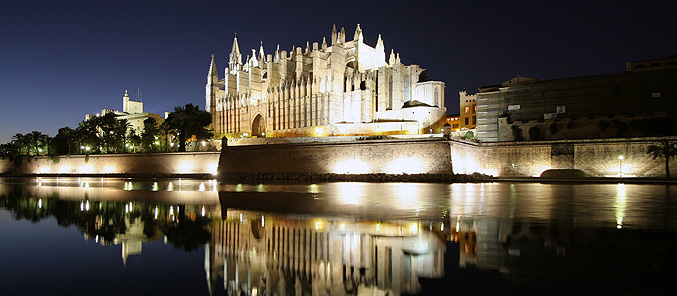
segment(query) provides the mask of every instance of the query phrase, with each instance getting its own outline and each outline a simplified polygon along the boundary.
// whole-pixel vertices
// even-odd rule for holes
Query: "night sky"
[[[105,108],[122,110],[121,98],[126,88],[134,99],[140,87],[146,111],[160,114],[190,102],[204,108],[205,83],[211,54],[215,54],[220,77],[223,77],[234,34],[237,33],[243,55],[248,55],[262,40],[266,53],[273,53],[277,44],[289,51],[294,45],[305,47],[306,41],[321,42],[323,36],[330,38],[332,24],[345,27],[347,40],[352,39],[356,24],[360,23],[367,44],[374,46],[380,32],[388,55],[392,49],[399,53],[404,64],[417,64],[428,70],[428,77],[446,82],[447,114],[458,113],[458,90],[475,93],[480,86],[500,83],[518,75],[546,79],[596,74],[623,72],[627,61],[661,58],[677,53],[677,4],[673,1],[503,1],[496,2],[464,1],[297,1],[285,1],[274,4],[263,1],[218,1],[214,0],[176,1],[43,1],[3,0],[0,5],[0,143],[10,142],[12,134],[37,130],[54,137],[58,128],[66,126],[75,128],[87,113],[97,113]]]

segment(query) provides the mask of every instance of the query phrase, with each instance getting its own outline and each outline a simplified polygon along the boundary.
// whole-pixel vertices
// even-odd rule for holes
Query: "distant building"
[[[459,114],[455,114],[453,115],[447,116],[445,122],[444,127],[448,127],[449,131],[457,132],[460,131],[460,116]]]
[[[213,55],[206,82],[206,108],[213,116],[212,128],[216,137],[226,134],[265,137],[349,135],[362,134],[417,134],[433,130],[438,132],[444,122],[446,111],[444,101],[444,82],[428,80],[424,69],[416,65],[404,65],[393,50],[387,58],[383,41],[379,35],[375,48],[365,44],[362,31],[358,23],[352,41],[346,41],[346,34],[343,28],[338,32],[334,26],[329,45],[323,37],[322,43],[306,43],[305,48],[295,47],[289,52],[277,48],[273,53],[265,54],[262,43],[258,51],[253,50],[243,62],[237,38],[235,37],[224,77],[220,79]]]
[[[476,103],[477,128],[475,138],[481,142],[598,138],[658,136],[675,134],[675,113],[677,109],[677,54],[667,58],[626,63],[627,72],[546,80],[523,77],[517,77],[497,85],[481,87],[478,93],[469,96],[463,90],[459,95],[462,127],[473,108]]]
[[[466,91],[459,91],[460,120],[459,118],[460,129],[474,129],[476,126],[477,119],[476,115],[477,111],[477,103],[476,101],[477,95],[467,95]]]
[[[131,100],[128,93],[126,89],[123,98],[123,108],[122,112],[117,110],[108,109],[104,109],[98,114],[85,114],[85,120],[88,120],[94,117],[102,116],[108,113],[114,113],[117,119],[126,119],[129,124],[128,133],[130,133],[132,129],[139,135],[144,131],[144,120],[150,117],[154,117],[158,125],[162,124],[165,119],[161,115],[144,112],[143,102]]]

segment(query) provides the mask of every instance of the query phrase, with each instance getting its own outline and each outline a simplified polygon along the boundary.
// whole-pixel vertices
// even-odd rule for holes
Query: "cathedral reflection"
[[[285,215],[228,209],[222,219],[215,219],[210,226],[212,237],[205,251],[205,268],[211,291],[217,290],[217,285],[222,285],[229,295],[255,295],[259,294],[274,295],[353,295],[366,293],[366,295],[398,295],[404,293],[416,293],[420,288],[419,277],[436,278],[444,276],[444,260],[445,242],[441,233],[430,231],[416,222],[406,221],[374,221],[337,217],[324,217],[308,215]]]

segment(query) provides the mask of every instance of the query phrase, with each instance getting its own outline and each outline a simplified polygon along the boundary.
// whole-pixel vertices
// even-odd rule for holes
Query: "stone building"
[[[674,135],[677,106],[677,54],[666,58],[626,63],[626,72],[546,80],[523,77],[517,77],[497,85],[481,87],[478,93],[471,95],[461,92],[459,98],[462,115],[469,102],[476,99],[477,113],[477,126],[476,139],[483,142],[526,140],[546,140],[660,136]]]
[[[277,48],[274,52],[266,54],[262,42],[258,51],[254,49],[244,60],[236,36],[234,39],[228,65],[224,72],[224,77],[220,79],[214,56],[211,61],[206,86],[206,108],[213,116],[212,128],[216,137],[224,135],[237,136],[255,136],[259,137],[353,135],[360,134],[416,134],[434,129],[438,133],[444,122],[446,109],[444,103],[444,82],[428,80],[424,69],[416,65],[404,65],[394,50],[386,57],[384,42],[379,34],[375,48],[365,44],[362,30],[358,24],[351,41],[346,41],[346,34],[343,28],[338,32],[334,25],[329,45],[324,37],[321,42],[306,43],[305,48],[294,46],[290,52]]]
[[[113,113],[117,119],[124,119],[128,121],[129,125],[127,132],[130,133],[133,129],[138,136],[144,131],[144,122],[147,118],[152,117],[155,119],[158,126],[163,123],[165,119],[160,115],[147,112],[144,112],[143,101],[134,101],[129,96],[126,89],[122,99],[123,101],[123,110],[121,111],[109,109],[104,109],[98,114],[85,114],[85,121],[97,116],[102,116],[108,113]]]

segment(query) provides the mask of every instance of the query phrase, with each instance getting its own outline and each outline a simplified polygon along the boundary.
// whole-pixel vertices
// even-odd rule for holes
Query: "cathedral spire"
[[[359,23],[358,22],[354,35],[353,40],[360,41],[364,40],[363,39],[362,29],[361,28]]]
[[[237,33],[235,33],[235,35],[232,48],[230,55],[229,67],[232,69],[238,68],[240,67],[237,67],[242,65],[242,56],[240,51],[237,37]]]
[[[274,57],[274,61],[275,63],[279,63],[280,61],[280,47],[278,43],[277,46]]]
[[[259,53],[259,57],[260,63],[264,63],[265,61],[265,56],[266,58],[264,51],[262,40],[261,40],[260,44]]]
[[[341,44],[345,44],[345,31],[344,27],[341,27],[341,31],[340,31],[338,39],[340,39],[337,41]]]
[[[214,85],[217,81],[218,83],[218,74],[217,67],[216,67],[214,54],[212,54],[211,57],[211,61],[209,69],[208,78],[208,84],[210,85]]]
[[[323,52],[324,51],[328,48],[327,47],[326,38],[324,37],[323,36],[321,48]]]
[[[380,35],[379,33],[377,41],[376,46],[375,48],[379,51],[385,50],[384,49],[384,45],[383,41],[381,37],[381,33]]]
[[[332,29],[331,38],[331,45],[335,45],[337,42],[337,32],[335,24],[334,24]]]
[[[389,59],[389,65],[392,66],[394,65],[396,61],[395,58],[394,50],[392,48],[391,51]]]

